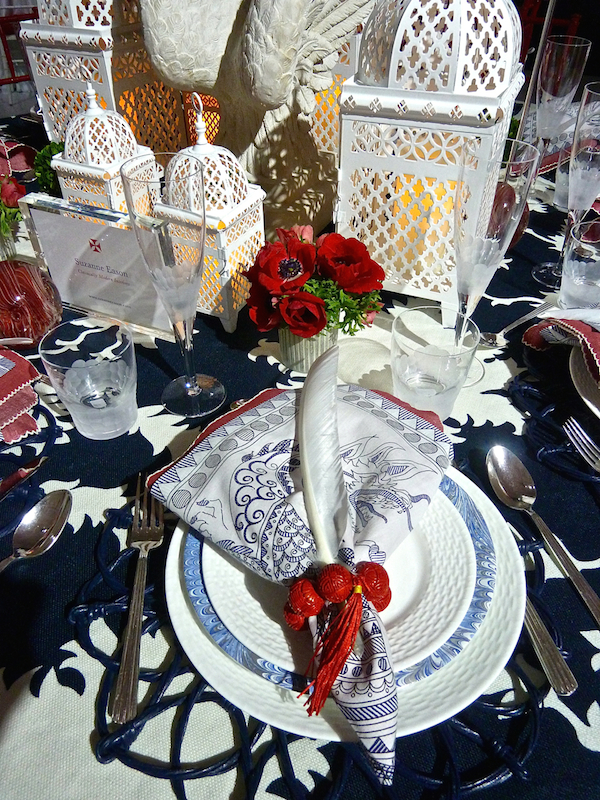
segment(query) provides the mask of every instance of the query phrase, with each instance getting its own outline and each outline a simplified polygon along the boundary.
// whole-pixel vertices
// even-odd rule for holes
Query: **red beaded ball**
[[[324,599],[330,602],[339,603],[347,599],[353,587],[352,575],[346,568],[339,564],[329,564],[323,568],[318,578],[318,592]]]
[[[296,613],[306,617],[313,616],[319,613],[323,607],[324,603],[323,599],[317,592],[312,582],[306,578],[300,578],[291,587],[289,593],[289,603],[291,607]]]
[[[355,583],[358,578],[363,588],[363,592],[367,600],[371,602],[383,599],[389,591],[389,578],[385,568],[381,565],[374,562],[362,562],[357,565]]]
[[[391,600],[392,594],[390,589],[388,589],[387,594],[383,598],[370,600],[376,611],[379,612],[383,611],[389,604]]]
[[[284,607],[284,617],[287,624],[293,629],[297,631],[304,629],[307,625],[307,621],[306,617],[295,612],[288,602]]]

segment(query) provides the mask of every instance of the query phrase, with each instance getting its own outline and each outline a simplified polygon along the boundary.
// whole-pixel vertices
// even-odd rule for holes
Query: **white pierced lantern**
[[[385,270],[387,288],[456,305],[453,245],[453,209],[460,151],[465,140],[480,137],[482,154],[501,151],[508,133],[514,101],[524,81],[520,63],[521,29],[518,13],[509,0],[377,0],[361,36],[358,71],[343,85],[340,100],[341,146],[336,231],[361,239]]]
[[[85,106],[86,85],[91,82],[102,106],[120,112],[130,124],[138,141],[156,151],[176,151],[187,141],[180,92],[164,84],[154,72],[144,42],[140,18],[140,3],[136,0],[38,0],[39,21],[21,22],[20,37],[26,49],[46,132],[50,141],[59,142],[64,141],[67,125]]]
[[[57,173],[63,197],[67,201],[127,212],[121,177],[119,172],[121,164],[127,159],[144,152],[151,153],[149,148],[138,145],[132,130],[124,118],[116,112],[100,108],[94,89],[88,84],[86,110],[73,118],[66,129],[64,153],[53,157],[51,164]]]
[[[263,204],[265,193],[261,187],[249,183],[241,165],[231,152],[225,148],[207,143],[206,126],[202,117],[202,102],[199,94],[194,93],[192,101],[196,114],[196,144],[181,151],[193,155],[204,164],[204,175],[206,219],[206,239],[203,277],[198,306],[201,312],[219,317],[226,331],[231,332],[236,328],[239,311],[244,305],[249,292],[249,282],[242,273],[253,264],[256,255],[265,242]]]

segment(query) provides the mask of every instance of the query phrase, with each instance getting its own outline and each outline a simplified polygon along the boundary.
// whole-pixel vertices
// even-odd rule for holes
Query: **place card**
[[[132,327],[170,341],[174,340],[172,325],[148,274],[134,233],[125,214],[112,210],[71,203],[40,193],[30,193],[20,200],[20,206],[34,252],[47,269],[65,305],[92,314],[111,317]]]

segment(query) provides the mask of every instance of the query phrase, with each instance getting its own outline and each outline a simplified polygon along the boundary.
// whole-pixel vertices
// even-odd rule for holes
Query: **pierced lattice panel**
[[[89,175],[81,176],[70,174],[62,168],[56,168],[63,198],[64,200],[92,206],[126,212],[126,205],[121,178],[118,176],[108,179],[99,179]]]
[[[70,27],[91,28],[115,25],[141,23],[140,6],[139,0],[37,0],[39,20],[42,24]]]
[[[354,36],[351,40],[343,45],[338,52],[338,62],[332,71],[332,83],[328,89],[315,95],[315,106],[311,118],[311,135],[319,151],[332,153],[337,157],[339,150],[339,99],[344,81],[353,75],[356,69],[358,46],[358,36]]]
[[[117,109],[129,123],[139,144],[146,146],[156,152],[176,151],[184,147],[184,131],[178,92],[160,81],[155,80],[124,91],[120,94]]]
[[[50,29],[32,22],[21,25],[21,36],[27,51],[44,119],[46,131],[51,141],[64,141],[66,128],[71,119],[85,107],[86,86],[89,81],[98,95],[98,101],[103,107],[121,114],[129,123],[138,143],[157,151],[177,151],[187,144],[180,92],[167,86],[159,80],[153,70],[138,27],[107,31],[101,27],[88,29],[68,27],[62,28],[60,37],[54,35]]]
[[[339,140],[339,97],[345,77],[334,73],[332,83],[327,91],[318,93],[315,98],[316,104],[312,117],[311,134],[319,150],[327,152],[337,153]]]
[[[216,98],[208,95],[201,94],[202,108],[202,117],[206,127],[205,135],[208,142],[212,144],[215,140],[219,130],[220,120],[220,107]],[[192,104],[192,93],[183,93],[184,110],[187,138],[190,145],[196,144],[197,140],[196,129],[196,112]]]
[[[433,176],[422,178],[402,172],[364,168],[351,173],[350,180],[354,189],[348,201],[352,211],[348,219],[348,228],[352,235],[364,242],[374,259],[384,266],[387,280],[402,284],[410,284],[415,288],[442,295],[452,289],[452,217],[454,205],[453,194],[457,181],[445,181]]]
[[[410,294],[441,299],[450,292],[453,299],[454,273],[453,228],[454,194],[462,145],[472,136],[463,130],[444,130],[361,120],[347,120],[344,138],[348,146],[341,178],[337,230],[345,235],[355,236],[365,243],[374,259],[385,269],[387,281]]]
[[[218,315],[224,312],[223,300],[221,292],[221,282],[219,264],[218,260],[214,255],[206,254],[204,260],[204,268],[198,303],[198,309],[205,313]]]
[[[63,141],[66,129],[72,117],[81,112],[84,106],[83,97],[81,93],[70,90],[60,87],[46,87],[41,97],[43,106],[53,109],[50,118],[51,128],[46,127],[49,137],[53,141]]]

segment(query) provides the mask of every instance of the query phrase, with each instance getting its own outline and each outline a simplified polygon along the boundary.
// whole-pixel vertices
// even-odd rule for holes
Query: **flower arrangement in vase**
[[[291,368],[307,371],[311,361],[335,343],[338,331],[353,335],[372,322],[382,306],[380,294],[385,274],[381,266],[371,258],[365,245],[357,239],[334,233],[323,234],[314,241],[313,227],[294,225],[291,230],[277,229],[278,241],[265,244],[258,253],[252,267],[245,273],[251,284],[248,303],[250,317],[260,332],[278,328],[283,360]]]

